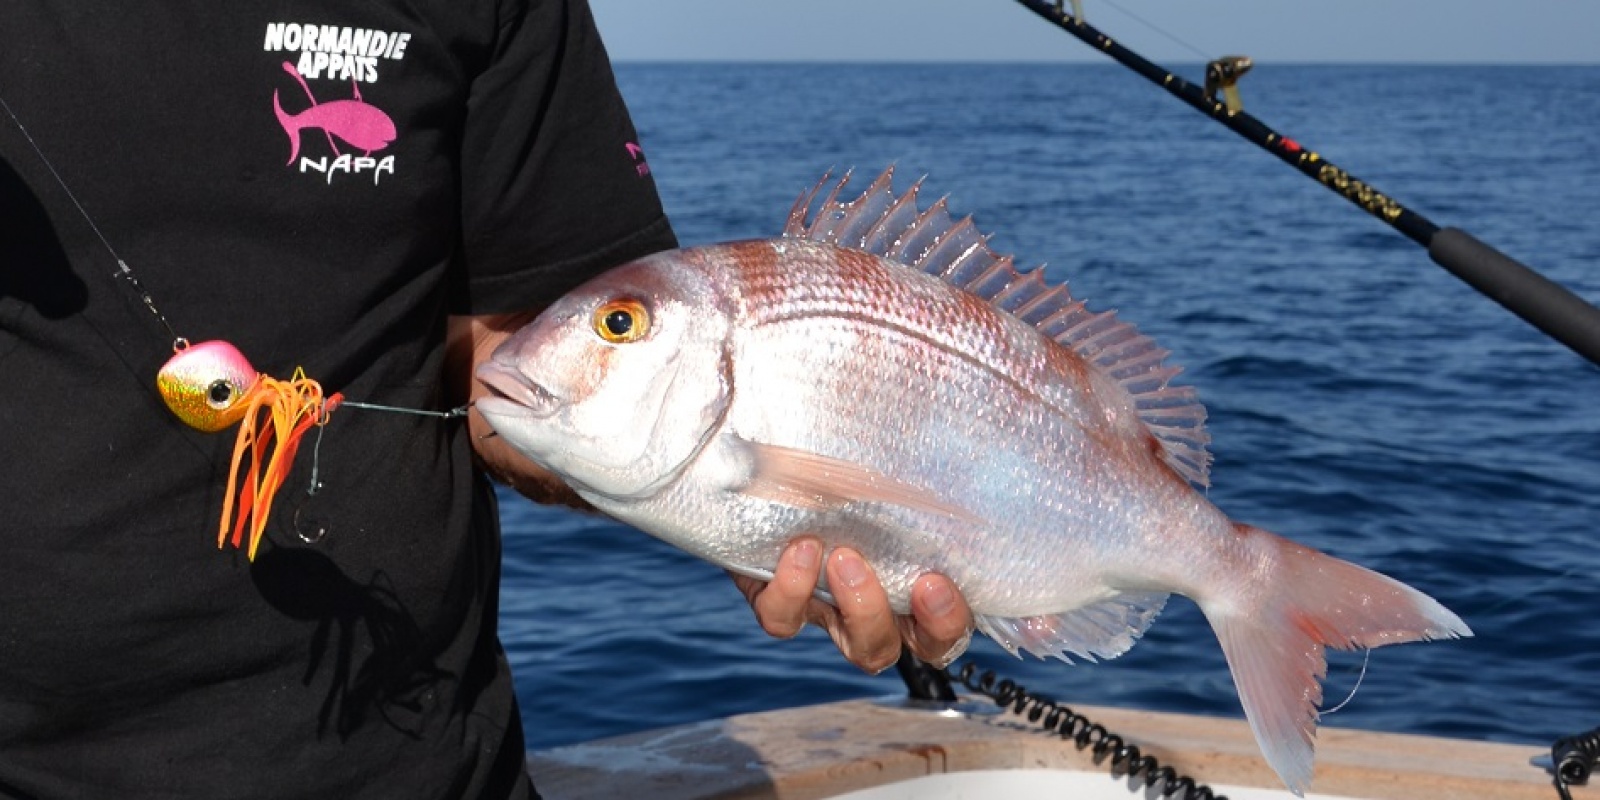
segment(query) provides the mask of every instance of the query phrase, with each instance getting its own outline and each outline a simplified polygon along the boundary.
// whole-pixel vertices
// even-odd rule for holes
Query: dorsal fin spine
[[[894,232],[893,248],[889,257],[900,263],[910,263],[918,254],[913,254],[909,250],[912,246],[912,238],[924,213],[917,206],[917,201],[923,181],[919,178],[900,198],[898,205],[904,206],[904,212],[896,208],[896,214],[905,213],[912,218],[907,224]]]
[[[924,266],[948,225],[948,215],[944,198],[940,198],[917,219],[904,237],[905,241],[903,249],[906,254],[915,254],[908,264],[921,271],[926,271]]]
[[[1079,316],[1087,314],[1085,300],[1073,299],[1071,303],[1065,306],[1038,324],[1039,329],[1058,341],[1060,333],[1075,325]]]
[[[862,250],[935,276],[1034,326],[1044,335],[1072,351],[1129,392],[1141,420],[1162,447],[1166,463],[1185,478],[1204,487],[1210,460],[1204,423],[1206,415],[1192,388],[1167,385],[1181,370],[1162,362],[1169,352],[1110,311],[1090,312],[1083,300],[1073,298],[1065,285],[1046,284],[1042,267],[1019,272],[1010,256],[997,255],[969,216],[953,222],[946,198],[940,196],[926,211],[916,211],[921,180],[900,196],[892,192],[893,167],[881,173],[861,196],[845,204],[837,199],[852,175],[848,170],[811,214],[814,202],[829,176],[800,197],[790,211],[782,235]]]
[[[1003,310],[1007,310],[1002,296],[1021,280],[1015,280],[1017,273],[1009,257],[1003,257],[993,262],[986,270],[967,283],[975,294],[990,297],[992,303]]]
[[[1071,299],[1064,286],[1049,286],[1012,312],[1021,319],[1037,326],[1040,321],[1059,309],[1061,301]],[[1029,274],[1039,274],[1041,284],[1043,280],[1043,267],[1033,269]]]
[[[1108,370],[1121,361],[1124,355],[1137,355],[1142,347],[1141,342],[1149,342],[1148,338],[1140,336],[1137,332],[1126,328],[1114,327],[1105,330],[1096,335],[1090,344],[1095,350],[1095,362]]]
[[[840,241],[858,249],[874,252],[869,243],[873,233],[893,206],[894,196],[890,190],[891,182],[889,174],[879,176],[860,199],[851,204],[851,210],[842,222]]]
[[[1109,310],[1091,313],[1078,320],[1069,328],[1056,337],[1057,341],[1074,349],[1087,358],[1090,354],[1085,351],[1092,349],[1092,341],[1096,335],[1108,327],[1117,324],[1114,318],[1114,312]]]
[[[969,235],[975,230],[971,217],[960,220],[953,225],[935,241],[920,260],[923,264],[922,271],[939,276],[953,283],[950,279],[955,269],[959,267],[960,259],[968,255],[979,244],[970,240]]]
[[[1161,374],[1160,366],[1168,351],[1155,345],[1149,350],[1118,364],[1115,369],[1109,370],[1111,376],[1128,385],[1137,380],[1148,380],[1151,375]],[[1175,367],[1172,372],[1165,377],[1171,377],[1178,373]],[[1158,384],[1150,390],[1152,391],[1162,385]]]
[[[939,275],[958,287],[964,287],[972,281],[975,273],[980,273],[987,264],[983,259],[984,247],[981,237],[978,241],[966,242],[956,241],[955,245],[963,248],[960,253]],[[974,233],[977,229],[969,218],[963,221]]]
[[[991,300],[997,306],[1026,321],[1023,309],[1035,303],[1049,293],[1051,287],[1045,286],[1042,270],[1034,269],[1020,275],[1017,279],[1013,280]],[[1011,266],[1008,258],[1006,265]]]
[[[917,187],[913,186],[911,190],[897,197],[884,213],[881,219],[868,236],[863,248],[870,252],[885,252],[892,253],[891,259],[903,262],[903,256],[900,252],[900,237],[917,216],[915,202]]]
[[[1158,392],[1165,391],[1167,382],[1181,371],[1178,367],[1164,367],[1160,369],[1147,369],[1131,374],[1124,380],[1124,384],[1130,387],[1130,391],[1137,389],[1136,398],[1140,399],[1149,397]]]
[[[831,177],[831,173],[826,173],[819,182],[808,191],[803,193],[795,202],[790,209],[782,235],[786,237],[804,236],[806,226],[806,217],[810,207],[816,196]]]

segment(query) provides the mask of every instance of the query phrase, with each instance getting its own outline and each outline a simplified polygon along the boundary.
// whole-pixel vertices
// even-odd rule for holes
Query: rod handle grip
[[[1433,235],[1428,248],[1431,259],[1466,283],[1596,365],[1600,367],[1600,310],[1572,292],[1460,229],[1443,228]]]

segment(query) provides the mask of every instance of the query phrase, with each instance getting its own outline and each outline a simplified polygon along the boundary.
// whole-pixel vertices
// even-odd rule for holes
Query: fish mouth
[[[517,370],[494,361],[479,365],[475,377],[493,393],[490,397],[480,398],[476,404],[481,411],[500,416],[511,416],[545,418],[552,416],[560,406],[560,398],[538,383]]]

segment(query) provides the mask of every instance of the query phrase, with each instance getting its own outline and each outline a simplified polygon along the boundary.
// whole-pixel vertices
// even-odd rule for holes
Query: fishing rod
[[[1458,228],[1441,227],[1243,111],[1235,84],[1251,66],[1250,59],[1233,55],[1209,63],[1204,87],[1194,84],[1131,51],[1084,21],[1080,0],[1073,0],[1070,14],[1061,0],[1016,0],[1035,13],[1166,90],[1179,99],[1347,199],[1426,249],[1433,261],[1482,294],[1495,301],[1595,365],[1600,366],[1600,310],[1558,284]]]

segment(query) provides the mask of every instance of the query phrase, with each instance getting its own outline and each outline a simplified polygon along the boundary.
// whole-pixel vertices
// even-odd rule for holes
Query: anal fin
[[[1072,664],[1069,653],[1090,661],[1111,659],[1127,652],[1161,612],[1169,594],[1157,592],[1123,592],[1111,598],[1069,612],[1023,618],[1009,618],[979,615],[976,619],[976,627],[1014,655],[1024,650],[1040,658],[1054,657]]]

